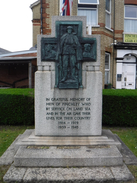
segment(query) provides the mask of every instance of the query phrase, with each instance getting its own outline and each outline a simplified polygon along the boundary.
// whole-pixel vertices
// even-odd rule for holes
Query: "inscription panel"
[[[87,72],[87,78],[89,78],[87,81],[88,84],[87,87],[79,89],[68,89],[70,90],[65,89],[51,88],[51,80],[53,77],[50,78],[51,74],[50,72],[40,72],[39,70],[36,74],[35,105],[35,135],[54,136],[80,136],[101,135],[101,129],[102,125],[101,121],[102,115],[102,95],[101,80],[102,82],[101,72],[93,73],[95,72]]]
[[[90,120],[91,116],[91,98],[46,98],[45,105],[46,103],[45,111],[46,115],[46,119],[50,124],[50,120],[54,121],[54,125],[60,130],[77,130],[81,128],[81,121],[84,120]]]

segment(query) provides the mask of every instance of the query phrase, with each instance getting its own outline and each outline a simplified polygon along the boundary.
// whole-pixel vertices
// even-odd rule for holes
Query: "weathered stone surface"
[[[30,135],[30,134],[34,132],[34,129],[29,129],[25,130],[25,131],[22,135],[21,134],[14,145],[14,156],[17,151],[20,145],[25,145],[23,143],[23,139],[27,137],[27,139]],[[28,144],[29,146],[29,143]]]
[[[122,180],[125,181],[131,180],[134,179],[133,175],[131,173],[128,169],[126,165],[125,164],[121,167],[112,167],[110,168],[114,176],[114,178],[118,181]]]
[[[26,168],[16,168],[13,166],[11,166],[3,178],[4,181],[8,183],[12,183],[10,182],[14,183],[12,182],[17,183],[15,182],[19,183],[22,182],[23,178],[24,174],[25,176]]]
[[[24,177],[24,182],[27,183],[31,181],[32,181],[31,179],[33,176],[33,181],[34,183],[37,182],[44,182],[45,179],[50,182],[66,182],[84,183],[92,181],[94,182],[98,182],[102,181],[107,182],[111,181],[114,179],[109,169],[107,168],[78,168],[64,168],[53,169],[55,168],[44,169],[40,168],[40,169],[35,168],[33,169],[28,169]]]
[[[26,147],[24,146],[20,147],[15,156],[14,157],[14,165],[20,167],[68,167],[66,166],[73,167],[84,167],[91,166],[89,167],[98,166],[119,166],[123,164],[123,160],[122,156],[116,146],[107,146],[101,145],[99,146],[60,146],[54,147],[56,146],[45,147],[41,147],[41,149],[36,146],[30,146]]]
[[[118,167],[109,167],[111,168],[105,167],[97,167],[87,168],[89,167],[81,168],[32,168],[26,168],[28,169],[20,168],[16,168],[12,165],[4,177],[4,181],[8,183],[18,182],[27,183],[92,183],[101,183],[99,182],[106,183],[112,183],[121,182],[121,183],[134,180],[134,178],[125,165]]]

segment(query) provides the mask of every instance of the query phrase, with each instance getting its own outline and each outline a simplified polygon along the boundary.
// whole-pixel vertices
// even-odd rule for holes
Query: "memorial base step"
[[[85,146],[89,145],[93,146],[98,145],[112,145],[117,146],[117,147],[121,152],[121,143],[116,137],[110,130],[102,130],[102,135],[100,136],[89,136],[79,137],[59,136],[35,136],[35,130],[26,130],[22,135],[20,139],[19,138],[15,145],[15,152],[17,151],[20,146],[34,146],[32,145],[52,146],[61,145],[66,146],[64,145],[73,146]]]
[[[103,166],[119,166],[123,165],[123,158],[121,154],[116,146],[104,145],[98,145],[96,146],[21,146],[14,157],[14,166],[21,167],[84,167]]]

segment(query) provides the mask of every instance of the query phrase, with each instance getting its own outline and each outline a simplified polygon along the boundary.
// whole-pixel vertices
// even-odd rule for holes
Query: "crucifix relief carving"
[[[41,49],[42,61],[52,61],[56,62],[56,70],[55,87],[57,87],[61,89],[75,89],[82,88],[82,62],[86,61],[87,62],[91,62],[96,61],[96,40],[97,39],[93,38],[82,37],[82,22],[80,21],[75,22],[65,21],[57,21],[56,24],[56,37],[54,38],[42,38],[41,43]]]

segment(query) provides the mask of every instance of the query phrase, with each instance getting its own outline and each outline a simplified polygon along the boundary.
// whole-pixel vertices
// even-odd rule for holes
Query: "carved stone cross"
[[[82,22],[80,21],[56,21],[56,36],[52,38],[42,38],[41,43],[41,56],[42,62],[48,61],[52,61],[56,62],[56,70],[55,83],[55,87],[57,87],[60,89],[75,89],[82,88],[82,62],[95,62],[96,60],[96,53],[97,45],[96,40],[97,39],[93,38],[82,37]]]

